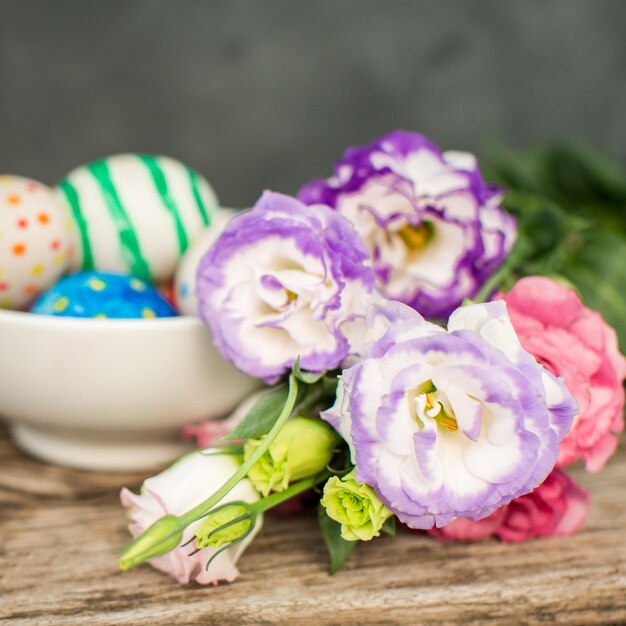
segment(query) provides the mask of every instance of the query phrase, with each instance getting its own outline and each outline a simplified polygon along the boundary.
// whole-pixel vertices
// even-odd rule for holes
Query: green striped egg
[[[209,183],[199,174],[178,161],[168,157],[137,154],[121,154],[78,167],[67,175],[58,185],[57,190],[75,223],[76,251],[73,270],[96,270],[126,272],[153,282],[163,282],[172,278],[178,261],[197,235],[211,224],[213,215],[219,210],[217,197]]]

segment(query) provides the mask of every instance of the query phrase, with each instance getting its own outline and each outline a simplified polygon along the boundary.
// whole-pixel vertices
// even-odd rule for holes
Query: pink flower
[[[179,515],[196,506],[215,491],[238,469],[239,463],[234,456],[204,453],[197,451],[183,457],[162,473],[148,479],[143,483],[140,494],[135,494],[125,488],[120,493],[121,504],[128,509],[129,521],[129,531],[135,538],[165,514]],[[231,582],[239,575],[236,563],[261,527],[262,520],[260,515],[251,534],[240,543],[233,545],[211,561],[219,548],[207,547],[190,556],[196,547],[192,542],[183,548],[183,544],[193,539],[199,521],[193,523],[185,529],[181,546],[164,555],[148,561],[155,568],[164,572],[181,583],[215,584],[223,580]],[[255,502],[260,497],[248,480],[244,479],[235,486],[225,501],[238,501]]]
[[[619,351],[615,331],[605,323],[600,314],[585,307],[574,290],[565,287],[546,277],[530,277],[520,280],[508,294],[496,296],[506,302],[510,318],[524,348],[529,352],[553,374],[562,378],[579,405],[580,411],[569,433],[561,444],[557,466],[564,466],[582,458],[589,472],[598,472],[614,452],[617,445],[616,433],[623,430],[624,389],[622,384],[626,374],[626,361]]]
[[[183,439],[190,441],[195,441],[198,448],[203,449],[217,444],[221,438],[230,433],[236,427],[237,423],[231,423],[229,418],[224,419],[217,419],[205,420],[199,423],[186,425],[183,429]]]
[[[481,520],[476,522],[458,518],[445,527],[429,529],[427,534],[441,539],[453,541],[477,541],[494,535],[507,542],[522,542],[535,537],[568,536],[578,531],[585,522],[589,506],[589,495],[561,470],[555,469],[540,486],[530,493],[520,497]]]
[[[441,528],[434,527],[426,531],[431,536],[441,539],[451,541],[479,541],[495,535],[498,530],[502,525],[510,504],[497,509],[489,516],[478,521],[472,521],[462,518],[457,518],[449,524]],[[529,496],[521,496],[524,498]]]

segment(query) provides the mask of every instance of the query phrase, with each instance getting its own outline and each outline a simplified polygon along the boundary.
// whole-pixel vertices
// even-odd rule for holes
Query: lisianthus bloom
[[[509,253],[516,235],[515,220],[500,208],[501,190],[484,183],[473,154],[458,152],[444,152],[417,133],[396,131],[381,137],[365,147],[349,148],[336,164],[332,178],[313,180],[300,190],[299,197],[309,204],[323,203],[333,207],[352,222],[367,246],[381,291],[388,298],[405,302],[427,317],[444,319],[466,298],[472,298]]]
[[[384,505],[370,486],[356,481],[354,470],[342,478],[335,476],[330,478],[325,485],[321,503],[329,517],[341,524],[341,537],[348,541],[369,540],[380,535],[380,531],[385,521],[394,514]]]
[[[334,449],[339,440],[336,432],[325,423],[319,420],[303,417],[294,417],[287,422],[266,451],[248,473],[248,477],[256,489],[266,496],[272,491],[284,491],[290,483],[316,475],[326,468],[332,457]],[[264,438],[247,440],[244,449],[244,459],[249,458],[261,444]]]
[[[291,197],[267,191],[251,211],[235,216],[199,264],[198,275],[199,312],[212,331],[216,345],[222,354],[244,372],[273,383],[292,367],[299,355],[301,369],[314,372],[336,369],[352,351],[362,328],[364,315],[374,290],[374,276],[367,264],[368,253],[350,222],[327,207],[320,205],[308,207]]]
[[[521,348],[502,302],[472,305],[460,308],[449,319],[447,330],[425,321],[417,312],[397,302],[373,307],[368,324],[372,337],[361,360],[343,373],[336,405],[323,415],[351,445],[356,466],[356,480],[372,486],[385,505],[410,527],[423,529],[448,524],[457,516],[477,520],[538,486],[552,470],[557,458],[559,444],[569,429],[577,406],[565,386]]]
[[[616,434],[624,428],[624,393],[623,382],[626,375],[626,361],[619,351],[616,332],[605,323],[600,314],[585,307],[574,290],[563,286],[548,278],[536,276],[521,279],[508,294],[498,296],[505,301],[514,327],[523,347],[556,376],[561,377],[579,404],[580,411],[569,433],[561,444],[558,465],[563,466],[580,459],[584,461],[589,472],[599,471],[618,446]]]
[[[561,470],[555,469],[540,486],[530,493],[516,499],[480,521],[474,521],[458,518],[443,528],[432,528],[427,532],[431,535],[445,540],[464,541],[477,541],[494,535],[507,542],[521,542],[536,537],[547,537],[570,536],[579,530],[585,522],[589,506],[589,495]]]
[[[239,467],[239,462],[233,456],[197,451],[184,457],[162,473],[144,481],[139,496],[124,488],[120,495],[122,505],[127,508],[130,520],[129,529],[132,536],[136,537],[162,517],[180,515],[199,504],[232,476]],[[181,583],[195,582],[201,584],[217,583],[223,580],[231,582],[238,576],[237,561],[260,529],[262,521],[259,516],[256,526],[245,539],[226,550],[207,565],[217,551],[217,547],[208,547],[189,557],[194,550],[195,545],[182,546],[193,539],[201,520],[190,524],[181,535],[180,546],[165,554],[149,561],[152,566],[166,573]],[[232,501],[256,502],[259,496],[248,480],[244,479],[235,486],[227,497]]]

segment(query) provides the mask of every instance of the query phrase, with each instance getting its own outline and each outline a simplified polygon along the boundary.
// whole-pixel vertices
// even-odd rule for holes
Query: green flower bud
[[[183,529],[178,518],[174,515],[166,515],[158,520],[136,539],[125,548],[119,561],[120,568],[125,571],[148,560],[162,555],[178,547],[182,541]]]
[[[354,480],[354,470],[341,479],[336,476],[329,479],[325,485],[321,502],[330,518],[341,524],[341,537],[349,542],[358,540],[367,541],[380,535],[380,531],[385,521],[394,514],[382,503],[371,487]]]
[[[196,529],[196,546],[201,549],[209,546],[217,548],[241,539],[249,533],[255,524],[256,516],[251,513],[249,505],[243,501],[229,503],[212,510],[202,520]],[[237,518],[243,518],[237,522]]]
[[[332,457],[334,448],[340,437],[329,425],[319,420],[302,417],[294,417],[288,421],[260,459],[248,472],[248,477],[256,489],[266,496],[272,491],[284,491],[290,483],[313,476],[326,468]],[[244,448],[244,459],[249,458],[262,442],[262,439],[249,439]]]

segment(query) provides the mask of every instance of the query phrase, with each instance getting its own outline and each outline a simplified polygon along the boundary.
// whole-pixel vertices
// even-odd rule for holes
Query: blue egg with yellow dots
[[[176,312],[153,286],[141,279],[128,275],[96,271],[87,271],[64,277],[51,288],[40,296],[31,309],[31,313],[61,317],[127,319],[143,318],[147,319],[177,316]]]

